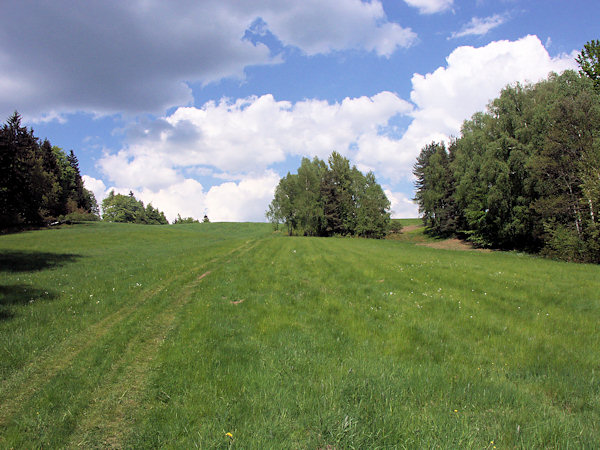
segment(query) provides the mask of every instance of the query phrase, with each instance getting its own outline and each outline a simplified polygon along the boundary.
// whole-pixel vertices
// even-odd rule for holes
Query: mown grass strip
[[[160,341],[161,333],[166,335],[171,318],[187,297],[183,293],[197,282],[198,271],[204,268],[206,259],[212,255],[213,263],[240,251],[250,242],[244,234],[245,240],[218,240],[227,244],[205,248],[208,252],[197,253],[186,259],[188,271],[168,271],[153,273],[156,282],[146,289],[142,288],[142,283],[136,282],[131,296],[115,311],[108,310],[106,316],[79,333],[67,333],[63,341],[48,348],[42,344],[43,351],[29,361],[25,367],[15,371],[4,380],[1,394],[0,409],[3,422],[0,440],[7,445],[25,446],[30,445],[63,445],[75,428],[83,430],[85,426],[77,425],[83,417],[95,417],[93,404],[103,404],[98,400],[104,395],[109,395],[112,388],[118,388],[123,375],[136,366],[139,374],[145,371],[143,367],[151,358],[153,345]],[[68,399],[60,398],[60,392],[68,392]],[[94,433],[105,438],[104,433]],[[163,278],[166,272],[169,278]]]
[[[176,320],[181,311],[190,300],[193,292],[197,289],[202,280],[223,265],[224,258],[247,252],[253,241],[250,240],[230,251],[222,257],[213,258],[207,265],[200,266],[203,272],[199,277],[195,272],[186,273],[187,277],[193,280],[186,283],[172,283],[169,296],[171,301],[166,308],[145,322],[146,328],[131,340],[125,353],[117,365],[113,366],[107,380],[93,392],[94,403],[86,409],[85,416],[71,436],[69,446],[100,447],[122,447],[124,437],[133,424],[133,415],[140,406],[140,400],[152,371],[152,364],[161,346],[176,326]],[[203,271],[210,266],[211,270]],[[167,398],[169,394],[163,393]],[[126,387],[123,393],[118,395]]]

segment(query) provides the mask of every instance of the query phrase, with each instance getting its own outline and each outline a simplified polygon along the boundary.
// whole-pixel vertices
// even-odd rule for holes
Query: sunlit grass
[[[156,227],[97,224],[86,226],[0,237],[0,249],[17,261],[20,252],[45,252],[46,267],[14,271],[2,267],[2,287],[24,285],[37,295],[33,302],[14,290],[11,302],[2,301],[1,337],[0,446],[59,446],[295,448],[492,447],[592,447],[599,441],[600,387],[598,380],[599,267],[555,262],[517,254],[438,250],[400,242],[357,239],[285,237],[260,224],[220,224]]]

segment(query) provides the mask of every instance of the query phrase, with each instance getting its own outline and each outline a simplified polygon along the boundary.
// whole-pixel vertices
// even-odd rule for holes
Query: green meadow
[[[517,253],[444,250],[415,244],[428,241],[420,229],[408,230],[404,239],[386,240],[290,237],[274,232],[269,224],[221,223],[162,226],[94,223],[0,236],[0,448],[110,447],[123,448],[425,448],[597,448],[600,442],[600,267],[552,261]]]

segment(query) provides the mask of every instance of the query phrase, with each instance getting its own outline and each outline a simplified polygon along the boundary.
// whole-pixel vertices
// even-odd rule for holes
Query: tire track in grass
[[[205,271],[180,289],[180,295],[153,323],[151,336],[142,340],[140,335],[136,336],[137,342],[131,346],[127,354],[114,370],[115,376],[111,377],[111,381],[100,386],[92,396],[97,400],[87,409],[85,417],[72,435],[68,447],[99,447],[121,448],[123,441],[132,425],[135,410],[139,407],[141,398],[149,381],[153,361],[171,330],[175,328],[177,316],[190,301],[195,290],[208,275],[229,262],[228,258],[245,254],[254,249],[259,242],[249,241],[220,257],[211,259],[209,263],[217,266]],[[118,373],[120,368],[126,366],[128,370]]]
[[[149,299],[157,295],[164,289],[165,285],[145,291],[139,299],[125,305],[79,333],[75,335],[71,335],[49,352],[30,362],[27,367],[15,373],[8,379],[4,381],[0,395],[0,426],[5,424],[9,417],[32,395],[38,390],[40,385],[70,365],[74,359],[87,350],[110,331],[133,313]],[[176,275],[168,281],[171,282],[180,275]]]
[[[93,393],[101,386],[111,379],[113,375],[123,368],[122,363],[139,339],[144,340],[144,334],[149,332],[148,322],[152,325],[153,320],[168,306],[170,299],[166,292],[154,297],[111,328],[110,332],[99,339],[85,351],[72,360],[70,364],[51,378],[24,403],[21,409],[4,429],[6,446],[33,446],[62,447],[82,419],[86,410],[93,404]],[[36,421],[37,416],[42,420]]]
[[[130,302],[79,333],[69,337],[51,351],[39,357],[33,361],[24,369],[20,370],[4,381],[0,393],[0,427],[6,427],[9,421],[36,393],[41,392],[48,383],[62,371],[67,370],[80,355],[85,355],[98,342],[125,321],[141,310],[152,299],[160,295],[166,288],[171,286],[186,275],[185,271],[173,276],[159,285],[142,293],[139,299]],[[218,262],[237,251],[243,251],[248,245],[249,241],[228,252],[210,262]],[[194,269],[205,267],[209,263],[205,263]],[[0,433],[0,444],[4,441]]]
[[[175,296],[175,300],[159,315],[155,315],[149,326],[133,337],[120,361],[113,366],[105,381],[92,394],[93,401],[86,410],[83,416],[66,447],[102,447],[119,448],[124,435],[129,428],[131,413],[136,407],[147,383],[152,363],[170,331],[174,328],[177,315],[190,301],[194,290],[198,285],[211,271],[207,271],[194,281],[184,286]]]

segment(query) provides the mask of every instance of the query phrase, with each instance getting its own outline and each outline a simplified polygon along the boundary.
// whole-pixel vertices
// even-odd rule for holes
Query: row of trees
[[[182,218],[179,213],[176,218],[173,222],[173,224],[185,224],[196,223],[200,223],[200,221],[192,217]],[[207,215],[205,214],[203,218],[202,223],[210,223],[210,221]]]
[[[542,252],[548,255],[574,261],[600,262],[600,101],[599,78],[582,70],[580,74],[572,71],[550,75],[548,79],[534,85],[515,84],[504,89],[498,98],[490,103],[486,112],[477,113],[463,124],[460,137],[451,141],[446,149],[444,143],[433,143],[423,147],[414,167],[416,179],[416,199],[425,224],[434,235],[459,234],[481,246]]]
[[[42,142],[34,135],[33,130],[21,126],[21,117],[16,111],[0,129],[0,228],[7,228],[25,225],[37,225],[71,217],[90,219],[98,219],[98,207],[93,193],[84,188],[77,159],[72,150],[66,155],[61,148],[51,145],[47,139]]]
[[[117,194],[112,190],[106,198],[102,202],[103,220],[111,222],[131,223],[157,225],[168,224],[167,220],[164,213],[156,208],[154,208],[150,202],[145,208],[142,201],[135,198],[134,194],[130,191],[129,195]]]
[[[164,213],[156,208],[153,207],[151,203],[144,207],[144,203],[140,200],[136,199],[132,191],[128,195],[116,194],[113,189],[106,198],[102,202],[103,220],[111,222],[130,223],[157,225],[169,224]],[[192,217],[182,218],[179,213],[172,224],[183,224],[200,223],[200,221]],[[205,214],[202,223],[209,223],[210,219]]]
[[[0,230],[27,225],[39,225],[65,220],[100,220],[100,212],[94,194],[85,188],[80,172],[78,159],[72,150],[67,155],[61,148],[51,145],[47,139],[40,143],[40,139],[35,136],[33,130],[21,126],[21,117],[16,111],[0,129],[0,221]],[[145,208],[143,202],[137,200],[131,192],[127,195],[116,194],[112,191],[102,202],[104,220],[118,222],[127,222],[147,224],[167,224],[168,222],[163,212],[148,204]]]
[[[370,172],[365,176],[354,166],[350,167],[350,161],[334,151],[326,163],[315,157],[312,161],[307,158],[303,158],[297,174],[288,174],[280,180],[266,215],[273,224],[285,223],[290,235],[297,233],[312,236],[353,235],[365,237],[381,238],[386,235],[390,220],[390,203],[380,185],[376,182],[374,174]]]

